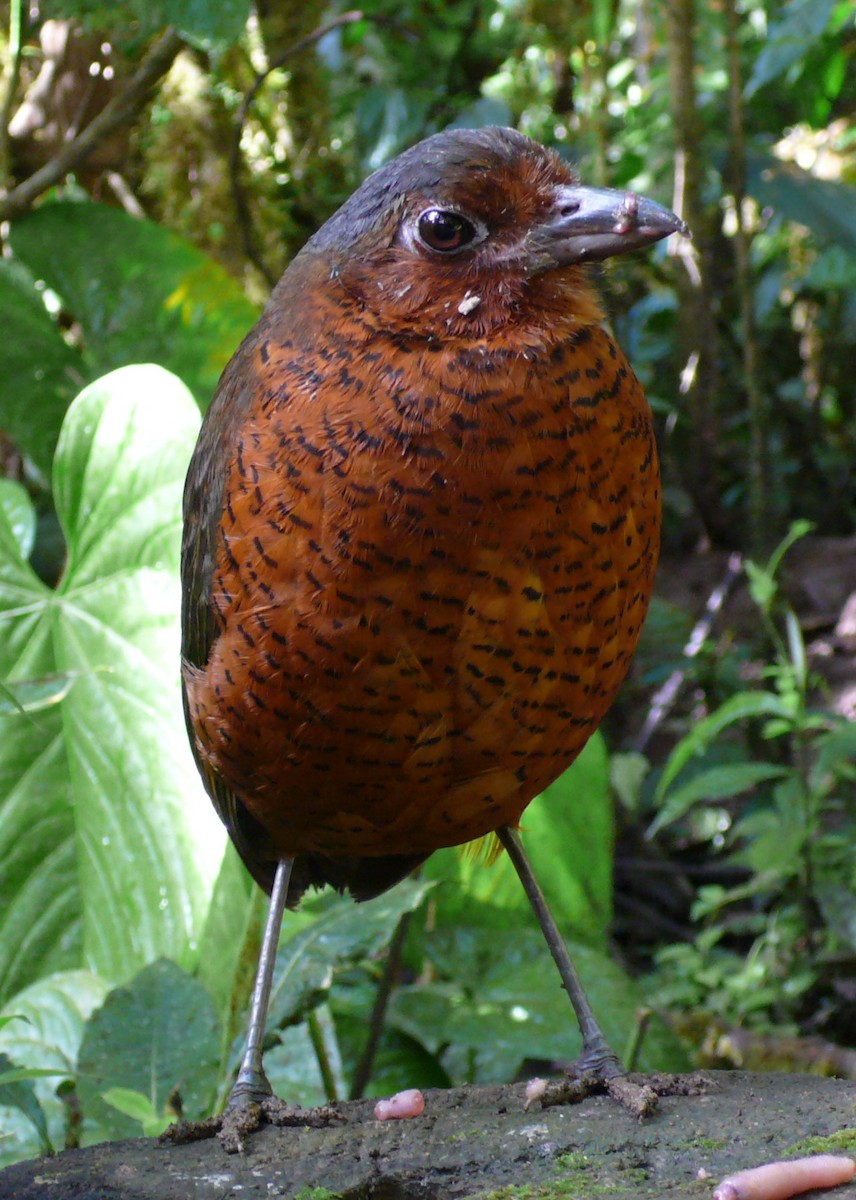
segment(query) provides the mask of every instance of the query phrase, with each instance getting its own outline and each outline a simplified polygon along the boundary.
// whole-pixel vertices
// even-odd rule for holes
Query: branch
[[[244,125],[250,108],[266,78],[290,58],[306,49],[336,28],[362,20],[365,14],[358,10],[351,10],[341,14],[324,23],[292,45],[263,71],[258,73],[240,105],[236,116],[228,163],[233,200],[246,256],[257,268],[271,287],[275,284],[276,278],[266,264],[261,253],[245,191],[240,177],[241,159],[241,143]]]
[[[749,544],[753,553],[758,556],[769,550],[775,538],[775,513],[768,486],[769,458],[767,427],[770,418],[767,397],[761,381],[762,352],[759,345],[755,316],[755,291],[750,254],[751,237],[746,220],[746,159],[739,38],[739,17],[733,0],[725,0],[729,122],[728,164],[726,170],[733,196],[736,222],[734,241],[736,276],[743,336],[741,349],[749,418],[750,438],[748,477]]]
[[[687,661],[685,665],[673,671],[665,682],[654,694],[643,726],[633,743],[632,749],[640,753],[644,751],[651,737],[673,707],[686,678],[689,661],[698,654],[711,631],[716,618],[743,570],[742,556],[734,551],[729,557],[725,574],[721,581],[708,596],[704,612],[693,628],[683,651],[683,658]]]
[[[16,187],[0,200],[0,221],[9,220],[27,211],[38,196],[57,183],[88,158],[91,153],[120,127],[134,119],[146,104],[154,87],[168,71],[184,43],[178,32],[170,28],[148,52],[124,91],[111,99],[102,111],[49,162]]]
[[[11,0],[10,11],[9,43],[10,65],[6,89],[0,108],[0,185],[4,186],[11,177],[10,163],[11,159],[9,141],[9,125],[20,79],[20,74],[23,46],[23,0]]]

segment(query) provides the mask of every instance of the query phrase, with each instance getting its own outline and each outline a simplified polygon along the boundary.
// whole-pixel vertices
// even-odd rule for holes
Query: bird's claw
[[[578,1103],[592,1095],[607,1094],[632,1115],[642,1119],[657,1111],[659,1096],[701,1094],[711,1086],[710,1080],[701,1074],[677,1075],[666,1073],[629,1073],[605,1076],[593,1071],[570,1069],[564,1077],[549,1082],[537,1097],[542,1108],[571,1103]]]
[[[229,1154],[242,1153],[246,1147],[246,1139],[265,1124],[280,1127],[322,1127],[347,1120],[334,1104],[307,1108],[289,1104],[272,1095],[260,1101],[250,1100],[231,1107],[220,1115],[193,1122],[181,1121],[169,1127],[160,1137],[161,1143],[177,1145],[217,1137],[223,1149]]]

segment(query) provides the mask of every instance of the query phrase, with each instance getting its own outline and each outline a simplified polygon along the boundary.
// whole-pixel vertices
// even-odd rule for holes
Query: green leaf
[[[19,681],[9,686],[0,684],[0,716],[13,715],[17,713],[27,714],[37,712],[56,704],[65,698],[79,673],[75,672],[69,672],[44,677],[40,679]]]
[[[207,0],[165,0],[166,20],[194,43],[206,49],[215,46],[225,47],[235,42],[242,32],[248,20],[250,9],[249,0],[217,0],[216,4]]]
[[[51,1153],[53,1149],[48,1131],[47,1120],[43,1109],[36,1095],[32,1082],[32,1075],[16,1067],[5,1054],[0,1053],[0,1107],[6,1107],[18,1110],[26,1119],[37,1135],[40,1153]]]
[[[536,875],[561,926],[604,946],[612,910],[612,867],[614,823],[607,754],[602,737],[598,734],[592,737],[574,764],[526,808],[521,821],[523,843]],[[487,863],[476,853],[454,849],[435,854],[424,867],[427,878],[445,881],[437,896],[437,923],[452,924],[466,917],[473,900],[481,903],[484,915],[492,915],[501,923],[507,923],[510,911],[519,917],[521,924],[534,923],[526,896],[510,860],[503,853],[496,862]]]
[[[784,7],[778,20],[771,21],[764,44],[755,62],[752,73],[744,89],[744,94],[747,99],[767,83],[777,78],[790,66],[802,59],[827,30],[832,16],[838,4],[838,0],[792,0]]]
[[[133,1119],[141,1124],[144,1136],[149,1137],[157,1137],[176,1119],[172,1113],[158,1113],[149,1098],[132,1089],[113,1086],[101,1095],[104,1102],[114,1108],[120,1113]]]
[[[231,842],[226,847],[199,943],[197,977],[206,988],[214,1003],[224,1030],[225,1047],[229,1047],[243,1024],[242,1011],[251,991],[258,959],[266,899],[245,868]]]
[[[678,774],[694,756],[702,754],[713,740],[727,727],[737,722],[764,716],[776,716],[791,721],[794,715],[792,707],[773,693],[762,691],[749,691],[739,693],[731,697],[712,713],[697,724],[675,747],[665,765],[655,793],[656,802],[661,803]]]
[[[36,514],[26,489],[19,483],[11,479],[0,478],[0,507],[3,511],[22,558],[28,558],[33,548],[36,530]],[[0,428],[4,427],[1,413],[0,415]]]
[[[181,238],[151,222],[137,220],[117,209],[94,203],[63,201],[45,204],[14,223],[9,236],[14,255],[61,298],[66,309],[83,325],[86,378],[92,379],[109,370],[132,363],[156,363],[173,371],[189,386],[201,408],[207,406],[221,372],[238,343],[259,315],[257,309],[245,298],[237,283],[218,265]],[[35,393],[31,386],[25,393],[28,411]]]
[[[29,1067],[31,1068],[13,1068],[0,1073],[0,1086],[25,1080],[31,1080],[39,1078],[55,1077],[65,1075],[65,1071]]]
[[[825,923],[846,949],[851,953],[856,951],[856,896],[850,888],[831,880],[818,883],[815,888],[815,897],[821,910]]]
[[[664,827],[680,818],[699,800],[711,801],[736,796],[767,780],[784,776],[789,773],[789,768],[761,762],[747,762],[717,766],[700,772],[681,786],[666,794],[662,809],[649,827],[648,836],[652,836]]]
[[[65,1135],[66,1115],[64,1105],[56,1094],[57,1078],[73,1077],[84,1023],[106,994],[107,985],[88,971],[72,971],[46,977],[12,998],[0,1018],[0,1054],[9,1062],[48,1073],[33,1080],[29,1093],[34,1097],[46,1123],[48,1142],[61,1145]],[[21,1111],[3,1117],[4,1131],[12,1137],[0,1142],[0,1165],[44,1152],[45,1131],[38,1132],[40,1117],[33,1125],[33,1113],[25,1117]]]
[[[326,1103],[327,1098],[317,1058],[307,1024],[303,1022],[280,1031],[277,1044],[265,1051],[265,1070],[276,1094],[285,1098],[291,1103],[307,1106],[312,1106]]]
[[[0,995],[9,995],[45,972],[77,965],[82,956],[108,978],[121,981],[162,952],[190,965],[222,853],[223,832],[203,794],[184,733],[178,686],[178,556],[181,488],[199,421],[196,405],[178,380],[151,365],[118,371],[86,389],[68,411],[54,465],[57,510],[68,544],[68,565],[55,593],[44,586],[24,561],[0,512],[0,676],[11,682],[74,675],[74,685],[62,701],[40,712],[36,724],[17,716],[0,717]]]
[[[527,1058],[570,1060],[578,1054],[581,1041],[573,1011],[541,934],[528,930],[516,931],[513,939],[498,939],[489,929],[461,927],[426,936],[426,954],[441,975],[448,975],[451,981],[401,988],[394,994],[390,1007],[390,1022],[435,1052],[445,1043],[443,1061],[458,1083],[509,1081]],[[577,944],[567,944],[608,1041],[621,1053],[646,999],[639,986],[608,956]],[[640,1069],[685,1069],[685,1057],[677,1042],[662,1023],[654,1019],[641,1048]]]
[[[4,330],[0,354],[0,427],[33,462],[44,476],[48,475],[61,423],[68,405],[85,378],[81,354],[66,343],[26,270],[18,263],[3,259],[0,263],[0,327]],[[38,406],[38,420],[32,419],[36,402]]]
[[[651,763],[643,753],[632,751],[612,753],[610,760],[610,782],[615,794],[628,812],[637,813],[642,802],[642,786],[651,771]]]
[[[402,915],[417,908],[434,885],[425,881],[405,880],[392,890],[373,900],[356,905],[348,897],[338,897],[324,904],[320,913],[309,925],[281,944],[278,953],[271,999],[269,1024],[271,1028],[291,1023],[326,999],[335,973],[342,968],[377,953],[388,944]]]
[[[754,153],[747,155],[747,190],[762,207],[769,208],[783,217],[811,229],[823,243],[837,244],[851,255],[856,255],[856,188],[842,182],[818,178],[794,164],[783,162],[769,155]]]
[[[178,1087],[186,1114],[192,1119],[206,1113],[216,1089],[218,1077],[220,1030],[214,1007],[204,987],[173,963],[162,958],[143,969],[131,982],[110,992],[101,1008],[87,1022],[78,1059],[80,1097],[84,1112],[99,1126],[102,1136],[117,1137],[139,1135],[138,1123],[104,1098],[113,1088],[130,1089],[147,1098],[154,1113],[164,1113],[171,1091]]]

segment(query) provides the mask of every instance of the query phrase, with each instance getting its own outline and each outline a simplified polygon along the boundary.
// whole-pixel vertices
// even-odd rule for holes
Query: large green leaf
[[[228,45],[237,40],[247,22],[250,8],[249,0],[217,0],[216,4],[208,0],[164,0],[166,22],[173,25],[190,40],[205,48]],[[148,0],[142,0],[142,8],[148,4]]]
[[[392,890],[375,899],[356,906],[348,897],[325,897],[319,904],[321,911],[311,923],[282,944],[278,952],[270,1010],[270,1027],[283,1025],[294,1021],[327,997],[335,972],[383,949],[389,942],[402,915],[417,908],[433,885],[424,881],[406,880]]]
[[[67,1113],[56,1093],[57,1086],[63,1078],[73,1077],[84,1024],[94,1009],[102,1003],[108,986],[89,971],[72,971],[48,976],[11,998],[0,1014],[14,1017],[0,1027],[0,1053],[16,1064],[39,1069],[55,1071],[55,1075],[33,1081],[31,1090],[47,1122],[48,1135],[55,1146],[62,1146]],[[43,1140],[24,1113],[3,1109],[4,1100],[0,1096],[0,1126],[10,1137],[0,1141],[0,1165],[41,1153]]]
[[[33,715],[20,713],[0,718],[0,995],[6,996],[49,971],[85,962],[113,981],[122,981],[161,953],[191,965],[222,853],[223,834],[204,796],[186,742],[178,690],[178,557],[180,492],[199,421],[197,408],[181,383],[156,366],[123,369],[88,387],[68,410],[53,470],[57,508],[69,549],[68,567],[54,593],[31,572],[0,508],[0,679],[33,680],[56,674],[75,676],[63,700]]]
[[[612,912],[612,871],[614,819],[609,783],[608,758],[602,736],[595,734],[573,765],[525,810],[521,822],[523,842],[534,871],[560,925],[593,944],[604,946]],[[433,856],[425,868],[427,877],[444,881],[437,894],[438,922],[449,923],[465,920],[474,900],[481,904],[480,912],[506,925],[510,911],[518,915],[523,923],[535,921],[513,865],[504,854],[492,864],[476,853],[449,850]]]
[[[784,7],[778,19],[771,21],[764,44],[755,62],[751,76],[746,85],[745,94],[747,98],[754,94],[760,87],[781,75],[785,70],[806,57],[807,53],[827,30],[832,16],[839,4],[839,0],[791,0]]]
[[[173,371],[189,386],[201,407],[208,404],[224,365],[259,313],[220,266],[176,235],[148,221],[137,220],[122,211],[98,204],[63,201],[44,205],[12,224],[10,243],[16,258],[60,297],[65,307],[82,326],[85,373],[90,380],[109,370],[129,363],[154,362]],[[27,388],[27,401],[32,404],[33,388]]]
[[[426,953],[441,981],[398,989],[389,1008],[391,1024],[421,1041],[433,1054],[446,1045],[442,1061],[456,1081],[510,1081],[526,1058],[569,1060],[578,1054],[581,1042],[573,1012],[542,936],[531,930],[514,930],[501,937],[491,930],[461,926],[453,930],[442,930],[426,938]],[[608,1040],[619,1054],[623,1053],[645,999],[640,987],[608,956],[576,944],[568,946]],[[640,1056],[640,1069],[683,1069],[687,1063],[678,1042],[657,1019],[650,1025]]]
[[[143,969],[128,985],[114,989],[86,1024],[78,1059],[78,1084],[84,1115],[97,1125],[100,1136],[121,1137],[140,1133],[140,1123],[104,1100],[104,1093],[113,1088],[128,1089],[147,1097],[156,1113],[163,1113],[172,1090],[178,1087],[187,1116],[192,1119],[204,1115],[212,1100],[218,1077],[220,1030],[214,1007],[204,987],[172,962],[160,959]]]
[[[772,692],[760,691],[745,691],[733,695],[711,714],[697,723],[689,733],[675,746],[664,767],[655,794],[656,802],[661,803],[683,768],[696,756],[701,755],[718,735],[732,724],[763,716],[778,717],[785,720],[794,719],[793,706]]]
[[[667,793],[663,806],[648,830],[648,835],[652,836],[667,825],[679,819],[699,800],[708,801],[733,797],[751,789],[760,783],[787,775],[790,768],[762,762],[723,763],[698,773],[682,785]]]
[[[44,476],[48,476],[62,418],[72,398],[84,380],[84,366],[80,353],[66,343],[29,276],[19,263],[2,260],[0,264],[0,327],[4,331],[0,354],[0,427],[32,460]],[[38,419],[34,420],[34,404],[38,404]]]

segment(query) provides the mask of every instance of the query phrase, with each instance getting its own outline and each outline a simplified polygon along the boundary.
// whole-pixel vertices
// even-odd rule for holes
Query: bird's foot
[[[274,1096],[267,1096],[259,1100],[246,1098],[230,1106],[220,1115],[193,1122],[181,1121],[169,1127],[159,1139],[162,1144],[177,1145],[217,1137],[226,1153],[242,1153],[246,1147],[246,1139],[265,1124],[281,1127],[288,1126],[322,1127],[347,1120],[334,1104],[308,1108],[288,1104]]]
[[[701,1074],[676,1075],[667,1073],[628,1073],[612,1070],[611,1065],[605,1070],[581,1069],[575,1063],[562,1078],[549,1081],[533,1081],[527,1087],[526,1109],[538,1101],[543,1109],[559,1104],[578,1103],[592,1095],[608,1094],[627,1111],[640,1119],[650,1116],[657,1109],[660,1096],[703,1094],[710,1085],[710,1080]]]

